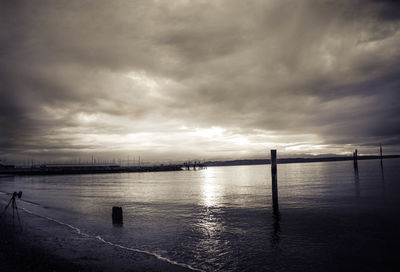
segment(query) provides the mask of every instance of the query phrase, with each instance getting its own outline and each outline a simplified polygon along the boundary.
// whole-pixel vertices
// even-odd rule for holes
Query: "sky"
[[[98,158],[111,160],[141,157],[142,161],[201,160],[258,158],[268,157],[269,149],[278,149],[278,156],[347,155],[357,148],[360,154],[376,154],[381,143],[385,154],[400,154],[400,3],[395,1],[308,0],[290,1],[193,0],[95,1],[37,1],[0,0],[0,157],[3,161],[28,160],[56,161]]]

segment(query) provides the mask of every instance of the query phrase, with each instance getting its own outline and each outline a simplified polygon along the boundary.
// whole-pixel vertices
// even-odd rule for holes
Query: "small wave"
[[[24,200],[21,199],[21,201],[31,204],[38,206],[40,206],[40,204],[32,201]]]
[[[187,268],[191,270],[196,271],[204,272],[206,271],[196,268],[195,268],[190,265],[182,263],[176,262],[167,258],[152,252],[147,251],[139,249],[127,247],[122,245],[116,244],[113,243],[105,240],[100,236],[96,236],[96,240],[97,239],[102,242],[108,244],[112,246],[121,248],[127,250],[145,254],[153,256],[160,260],[182,267]]]
[[[30,211],[25,208],[22,207],[21,209],[26,212],[33,215],[46,219],[50,221],[52,221],[61,225],[67,226],[68,227],[75,231],[79,234],[84,236],[89,237],[90,235],[83,232],[78,228],[66,223],[60,221],[43,215],[38,214],[34,212]]]
[[[205,272],[206,271],[196,268],[195,268],[190,265],[182,263],[177,262],[162,256],[156,253],[144,250],[133,248],[128,247],[110,242],[105,240],[100,236],[99,235],[95,236],[92,236],[88,234],[83,232],[78,228],[67,223],[62,222],[58,220],[42,215],[38,214],[27,209],[22,207],[21,209],[26,212],[32,215],[40,217],[56,223],[61,225],[66,226],[75,231],[79,234],[84,236],[87,237],[93,237],[102,242],[109,245],[123,249],[127,250],[144,254],[150,255],[157,258],[158,259],[169,263],[178,266],[189,269],[193,271]]]

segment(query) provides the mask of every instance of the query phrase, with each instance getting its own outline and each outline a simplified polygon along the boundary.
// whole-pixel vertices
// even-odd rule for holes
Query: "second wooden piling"
[[[272,186],[272,190],[273,210],[276,215],[277,214],[279,213],[278,194],[277,175],[277,158],[276,154],[277,154],[276,150],[271,150],[271,168]]]

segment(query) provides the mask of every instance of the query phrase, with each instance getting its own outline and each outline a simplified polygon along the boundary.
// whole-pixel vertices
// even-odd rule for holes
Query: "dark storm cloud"
[[[3,155],[46,152],[51,156],[57,153],[70,155],[81,150],[95,150],[103,145],[96,137],[121,140],[132,134],[149,133],[153,144],[160,144],[159,152],[174,154],[177,143],[189,141],[184,137],[179,138],[180,127],[201,128],[219,127],[232,137],[242,136],[252,139],[260,130],[282,137],[282,144],[292,135],[314,135],[319,142],[314,144],[337,145],[345,144],[372,146],[380,142],[398,146],[400,137],[399,104],[400,9],[397,1],[0,1],[0,18],[0,126],[0,150]],[[213,150],[226,149],[224,143],[215,143]],[[188,147],[187,153],[198,154],[200,149]],[[207,146],[209,142],[197,144]]]

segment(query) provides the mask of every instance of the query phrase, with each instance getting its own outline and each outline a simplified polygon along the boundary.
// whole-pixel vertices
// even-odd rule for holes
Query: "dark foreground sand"
[[[85,267],[74,263],[65,259],[56,256],[32,241],[22,236],[27,234],[15,229],[10,222],[6,222],[3,218],[0,223],[0,271],[85,271]],[[87,267],[88,272],[91,268]]]
[[[46,222],[46,219],[21,211],[20,212],[22,222],[21,226],[16,220],[14,226],[12,220],[12,215],[8,213],[0,219],[0,271],[4,272],[9,271],[190,271],[190,270],[158,259],[150,255],[134,252],[105,244],[92,237],[85,237],[66,227],[53,222]],[[5,205],[0,205],[0,211],[3,211]]]

